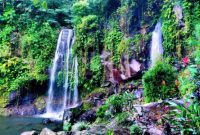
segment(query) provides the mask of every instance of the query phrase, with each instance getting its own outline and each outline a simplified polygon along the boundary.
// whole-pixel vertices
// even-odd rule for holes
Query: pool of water
[[[58,131],[61,130],[62,125],[61,122],[57,122],[45,124],[44,123],[42,118],[26,117],[0,117],[0,135],[21,135],[19,134],[25,131],[31,131],[33,130],[39,132],[44,128],[46,127],[54,131]]]

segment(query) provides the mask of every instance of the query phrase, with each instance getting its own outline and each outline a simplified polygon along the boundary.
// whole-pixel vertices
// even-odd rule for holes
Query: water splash
[[[151,48],[150,52],[151,66],[152,68],[156,63],[156,62],[162,59],[163,53],[162,38],[162,26],[161,22],[158,22],[156,25],[154,30],[152,34]]]

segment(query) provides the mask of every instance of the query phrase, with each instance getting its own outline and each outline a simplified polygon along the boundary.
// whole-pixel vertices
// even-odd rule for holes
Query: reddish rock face
[[[117,84],[122,83],[122,82],[127,80],[138,75],[143,69],[143,68],[142,64],[135,59],[131,59],[130,61],[128,54],[124,54],[121,58],[120,63],[117,67],[119,68],[115,68],[115,66],[111,60],[110,59],[110,53],[105,51],[103,51],[100,57],[101,58],[101,62],[104,67],[105,74],[106,76],[106,80],[112,82],[113,84]]]
[[[112,69],[113,76],[114,82],[115,83],[117,84],[122,82],[121,74],[120,71],[119,71],[116,69]]]

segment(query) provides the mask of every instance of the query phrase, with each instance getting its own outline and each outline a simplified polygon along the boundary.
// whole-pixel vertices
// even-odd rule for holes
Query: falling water
[[[60,32],[59,37],[57,42],[57,46],[54,59],[53,62],[53,66],[51,70],[50,79],[50,83],[48,93],[48,97],[46,109],[46,113],[41,116],[48,118],[58,119],[62,119],[63,114],[65,109],[69,108],[73,106],[77,105],[79,99],[78,98],[78,66],[77,57],[72,55],[72,48],[74,41],[74,35],[73,30],[68,29],[64,29]]]
[[[152,35],[151,48],[150,53],[151,57],[150,55],[151,63],[151,67],[153,67],[156,63],[158,61],[162,59],[163,54],[162,39],[162,26],[161,22],[158,22],[156,25]]]

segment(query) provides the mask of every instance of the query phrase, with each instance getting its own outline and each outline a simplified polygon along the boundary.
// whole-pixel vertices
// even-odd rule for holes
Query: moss
[[[35,104],[36,108],[40,111],[44,109],[46,106],[46,101],[45,101],[43,96],[41,96],[37,98],[34,104]]]
[[[93,107],[93,104],[88,102],[84,102],[83,105],[83,111],[87,111],[92,109],[91,108]]]
[[[0,115],[4,116],[8,115],[6,113],[6,108],[5,107],[8,101],[8,97],[7,96],[5,97],[0,96]]]

